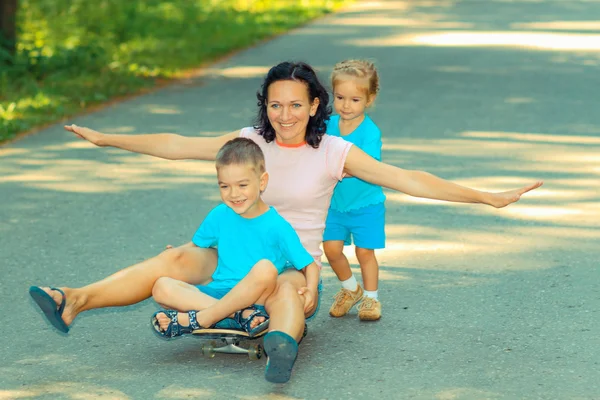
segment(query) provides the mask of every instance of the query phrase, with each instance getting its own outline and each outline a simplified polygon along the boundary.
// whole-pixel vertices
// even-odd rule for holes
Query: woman
[[[346,174],[414,196],[455,202],[481,203],[500,208],[519,200],[521,195],[540,186],[542,181],[518,189],[499,193],[487,193],[460,186],[424,172],[405,170],[375,160],[342,138],[325,135],[325,123],[331,113],[327,91],[319,81],[314,70],[308,64],[285,62],[275,66],[269,71],[257,96],[259,109],[256,127],[243,129],[218,137],[185,137],[173,134],[127,135],[110,135],[73,125],[64,128],[100,147],[109,146],[171,160],[190,159],[213,160],[221,146],[231,139],[241,136],[254,140],[264,152],[270,183],[263,195],[264,202],[273,206],[295,228],[307,250],[320,263],[320,246],[327,211],[335,184]],[[75,289],[62,287],[60,291],[43,288],[54,300],[66,328],[80,312],[101,307],[130,305],[149,298],[156,280],[164,276],[194,284],[208,283],[216,265],[216,250],[195,248],[189,245],[168,249],[155,257],[120,271],[100,281],[84,287]],[[269,381],[284,382],[288,380],[298,352],[297,342],[301,339],[306,317],[314,315],[315,309],[309,309],[305,316],[303,292],[317,292],[318,281],[308,282],[300,272],[290,269],[279,276],[277,289],[265,304],[270,317],[269,335],[276,335],[279,344],[278,351],[268,354],[266,377]]]

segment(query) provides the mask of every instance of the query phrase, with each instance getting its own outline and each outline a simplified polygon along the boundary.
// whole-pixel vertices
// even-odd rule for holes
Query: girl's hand
[[[298,290],[298,294],[304,297],[304,311],[305,315],[309,315],[313,313],[317,303],[318,298],[318,294],[313,291],[307,287],[303,287]]]
[[[103,146],[101,139],[105,136],[101,133],[91,129],[84,127],[80,127],[76,125],[72,124],[73,125],[65,125],[64,128],[66,130],[73,133],[80,138],[88,141],[93,144],[97,146]]]
[[[490,198],[486,203],[496,208],[501,208],[513,203],[519,201],[522,195],[543,185],[543,181],[537,181],[537,182],[519,189],[496,193],[490,193]]]

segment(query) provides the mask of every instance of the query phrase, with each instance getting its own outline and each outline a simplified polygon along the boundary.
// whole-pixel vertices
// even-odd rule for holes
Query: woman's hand
[[[543,181],[537,181],[537,182],[519,189],[496,193],[490,193],[488,201],[486,203],[496,208],[501,208],[513,203],[519,201],[522,195],[543,185]]]
[[[94,130],[84,127],[80,127],[76,125],[72,124],[73,125],[65,125],[64,128],[66,130],[73,133],[80,138],[88,141],[93,144],[97,146],[103,146],[102,141],[103,134]]]
[[[304,297],[304,311],[305,315],[309,315],[313,313],[317,303],[318,299],[318,293],[312,290],[307,287],[303,287],[298,290],[298,294]]]

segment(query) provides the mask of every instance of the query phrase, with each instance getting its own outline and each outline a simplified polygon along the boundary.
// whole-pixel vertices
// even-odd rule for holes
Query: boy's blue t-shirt
[[[330,208],[339,212],[346,212],[362,208],[371,205],[383,203],[386,199],[381,186],[375,185],[355,177],[344,178],[344,179],[336,185],[332,198]],[[370,118],[367,114],[363,121],[353,132],[348,135],[342,136],[339,129],[339,114],[331,117],[327,124],[327,134],[340,137],[354,144],[370,156],[380,161],[382,143],[380,130]]]
[[[218,247],[218,260],[217,267],[212,277],[213,281],[210,285],[217,288],[232,288],[249,273],[253,266],[260,260],[267,259],[273,263],[280,273],[284,271],[284,267],[289,261],[296,269],[301,270],[314,261],[313,257],[304,249],[297,234],[290,224],[272,207],[262,215],[251,219],[245,218],[237,214],[225,204],[221,204],[210,211],[194,235],[192,241],[196,246],[204,248]]]

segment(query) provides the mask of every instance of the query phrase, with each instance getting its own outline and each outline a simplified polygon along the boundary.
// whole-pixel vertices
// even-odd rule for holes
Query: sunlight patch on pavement
[[[251,395],[241,395],[235,396],[241,400],[299,400],[304,398],[294,397],[287,395],[276,393],[267,393],[269,394]]]
[[[154,105],[148,105],[145,107],[148,113],[162,115],[179,115],[184,113],[179,109],[175,107],[171,107]]]
[[[166,189],[170,186],[198,184],[216,185],[216,174],[213,162],[191,160],[185,161],[172,161],[120,151],[105,162],[94,159],[39,158],[37,154],[30,158],[14,157],[14,159],[5,159],[2,166],[3,173],[0,177],[0,183],[20,183],[28,187],[58,191],[82,193],[110,193],[144,189]],[[81,141],[66,144],[72,149],[90,146],[89,142]],[[64,146],[47,146],[46,152],[64,150]]]
[[[387,244],[385,249],[375,251],[383,271],[397,268],[447,271],[466,271],[484,273],[498,273],[506,271],[514,271],[552,268],[566,263],[559,254],[576,250],[586,254],[597,247],[597,243],[600,238],[600,230],[596,229],[597,221],[587,227],[582,223],[569,226],[506,226],[477,224],[466,228],[458,225],[452,227],[428,228],[421,229],[415,225],[390,224],[386,225]],[[345,246],[344,253],[352,264],[358,264],[353,247]],[[596,216],[589,210],[584,214],[594,221],[600,220],[600,204],[592,204],[589,208],[596,207]]]
[[[445,21],[439,21],[435,15],[427,15],[427,19],[423,14],[418,17],[413,18],[397,17],[391,17],[385,14],[367,16],[339,18],[331,22],[329,25],[338,26],[372,26],[399,27],[397,26],[415,28],[444,28],[446,29],[461,28],[467,29],[475,27],[473,23]]]
[[[487,391],[482,390],[473,388],[453,388],[442,390],[435,394],[434,400],[448,400],[471,399],[486,399],[490,400],[503,397],[499,393]]]
[[[384,267],[381,267],[379,271],[379,281],[401,281],[411,279],[404,274],[402,274],[400,269],[388,266]],[[325,279],[325,283],[332,283],[337,282],[337,278],[335,274],[331,268],[329,264],[324,264],[321,273],[321,277]],[[352,264],[351,267],[352,273],[360,277],[361,271],[357,261],[354,257],[348,257],[350,263]],[[390,269],[395,268],[392,270]]]
[[[493,31],[465,31],[461,32],[453,31],[434,32],[403,34],[371,39],[363,39],[347,40],[345,44],[366,47],[416,46],[449,47],[512,47],[532,50],[565,51],[600,51],[600,34],[561,33],[519,32]]]
[[[550,143],[573,144],[579,144],[583,145],[588,144],[600,145],[600,137],[590,136],[562,135],[551,134],[533,133],[505,132],[493,131],[466,131],[458,135],[462,137],[490,139],[509,139],[523,141]],[[598,160],[600,160],[600,156],[598,156]]]
[[[102,399],[105,400],[128,400],[131,398],[117,389],[112,389],[92,384],[81,382],[60,382],[56,383],[39,385],[28,385],[27,389],[7,390],[0,390],[0,399],[15,399],[38,398],[42,396],[50,396],[47,398],[75,399],[82,400]]]
[[[62,354],[49,354],[34,358],[27,358],[15,361],[16,364],[31,365],[58,365],[64,363],[70,363],[75,361],[75,357],[71,356],[66,356]]]
[[[600,31],[600,21],[549,21],[547,22],[540,22],[518,23],[511,23],[511,28],[515,29],[532,30],[530,29],[549,30],[558,30],[581,31]]]
[[[22,155],[30,152],[30,150],[19,148],[0,148],[0,157],[15,156]]]
[[[238,67],[216,68],[208,68],[200,70],[196,73],[194,73],[194,77],[211,76],[219,76],[229,78],[252,78],[261,77],[265,76],[271,67],[272,66],[240,66]]]
[[[199,388],[182,388],[178,385],[172,385],[161,390],[156,394],[155,398],[174,399],[179,399],[202,398],[215,398],[216,394],[214,390]]]

